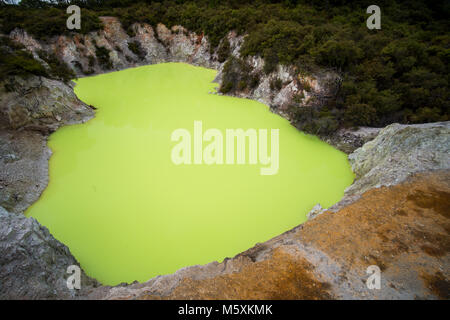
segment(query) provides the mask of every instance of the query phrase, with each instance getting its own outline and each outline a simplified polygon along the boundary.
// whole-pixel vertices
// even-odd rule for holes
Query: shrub
[[[414,123],[431,122],[443,121],[447,121],[449,116],[445,116],[441,115],[440,109],[435,107],[436,108],[423,107],[423,108],[418,109],[416,114],[412,114],[409,119]]]
[[[244,80],[240,80],[238,84],[238,90],[242,90],[241,91],[247,88],[247,82]]]
[[[272,80],[271,80],[270,84],[270,88],[272,91],[277,90],[277,91],[281,90],[283,83],[281,79],[280,78],[276,78]]]
[[[48,76],[47,70],[36,60],[34,58],[32,54],[25,50],[23,46],[12,41],[8,38],[0,35],[0,80],[4,80],[9,76],[19,75],[20,76],[28,76],[32,74],[40,76]]]
[[[249,85],[250,89],[254,89],[259,85],[260,79],[260,75],[258,74],[254,74],[250,76],[250,80]]]
[[[109,54],[110,52],[106,47],[100,46],[95,45],[96,50],[95,53],[98,61],[101,66],[106,69],[110,69],[113,67],[111,62],[110,59]]]
[[[67,82],[75,78],[75,74],[72,69],[71,69],[67,66],[65,62],[61,61],[53,54],[48,53],[44,51],[39,51],[38,54],[41,59],[42,59],[49,65],[50,69],[50,75],[54,78],[62,80],[65,82]]]
[[[236,90],[244,90],[248,85],[251,81],[252,77],[250,74],[251,68],[244,60],[231,56],[230,57],[225,64],[223,70],[222,80],[222,84],[220,92],[224,93],[228,93],[232,92]],[[252,84],[254,85],[254,81]]]
[[[0,76],[2,80],[9,76],[18,75],[23,76],[27,76],[31,74],[41,76],[48,76],[46,69],[36,60],[35,60],[31,54],[25,51],[18,51],[13,53],[9,53],[2,49],[0,52]]]
[[[95,57],[91,55],[89,56],[88,57],[88,64],[90,68],[93,68],[95,64]]]
[[[224,38],[218,49],[217,56],[218,54],[218,61],[221,63],[227,60],[230,54],[230,49],[231,51],[230,44],[228,38]]]
[[[133,41],[128,43],[128,47],[130,50],[132,52],[141,59],[145,58],[146,53],[145,52],[142,48],[140,43],[137,41]]]
[[[222,84],[220,88],[220,92],[224,94],[228,93],[232,90],[234,85],[233,84],[233,83],[229,81],[230,82],[226,82]]]
[[[266,49],[264,52],[264,63],[263,70],[266,75],[271,73],[275,71],[278,65],[279,60],[274,50],[272,49]]]

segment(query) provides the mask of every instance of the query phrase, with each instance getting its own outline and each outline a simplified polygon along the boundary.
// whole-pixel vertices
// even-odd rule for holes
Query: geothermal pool
[[[353,175],[345,154],[314,137],[303,134],[290,125],[288,121],[270,112],[268,107],[255,101],[211,94],[217,85],[213,81],[217,71],[178,63],[167,63],[136,68],[79,79],[74,91],[81,100],[97,108],[95,118],[86,123],[64,127],[51,135],[48,143],[53,153],[49,165],[49,184],[39,200],[27,211],[27,216],[32,216],[49,229],[52,234],[69,248],[88,275],[107,285],[114,285],[122,282],[145,281],[157,275],[172,273],[181,267],[223,260],[284,232],[305,221],[307,212],[318,202],[325,208],[339,201],[346,187],[352,183]],[[223,151],[226,145],[225,133],[227,129],[267,129],[267,153],[270,157],[273,130],[278,129],[278,167],[269,174],[261,174],[261,168],[270,166],[249,162],[250,142],[245,147],[248,157],[244,163],[195,163],[196,144],[206,136],[195,136],[194,125],[200,123],[203,134],[210,129],[223,134]],[[173,141],[173,132],[181,128],[191,133],[191,164],[173,162],[172,153],[180,141]],[[212,141],[203,141],[203,152]],[[237,142],[233,149],[237,158]],[[259,134],[258,148],[263,140]],[[184,158],[187,147],[180,153]]]

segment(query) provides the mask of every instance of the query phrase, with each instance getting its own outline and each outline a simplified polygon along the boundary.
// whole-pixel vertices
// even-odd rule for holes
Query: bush
[[[141,59],[144,59],[146,55],[145,51],[142,48],[139,42],[137,41],[131,41],[133,42],[129,42],[128,45],[129,50],[132,52]]]
[[[254,74],[250,76],[250,80],[249,85],[250,89],[254,89],[259,85],[260,79],[260,75],[258,74]]]
[[[32,55],[32,54],[25,50],[23,46],[14,42],[8,38],[0,35],[0,81],[5,79],[8,77],[17,75],[26,77],[30,75],[45,76],[49,76],[47,71]]]
[[[238,84],[238,90],[242,91],[243,90],[247,88],[247,82],[244,80],[240,80]]]
[[[34,1],[36,4],[41,3],[41,5],[28,5],[22,0],[20,6],[10,6],[2,7],[2,11],[0,27],[1,33],[8,34],[14,29],[18,27],[24,29],[29,33],[39,39],[44,39],[57,35],[69,34],[72,32],[66,26],[66,21],[68,16],[66,12],[66,5],[59,7],[53,7],[41,1]],[[89,32],[101,29],[101,23],[99,19],[99,13],[88,9],[82,8],[81,13],[82,18],[81,29],[77,32],[85,34]]]
[[[75,78],[76,76],[72,69],[69,68],[65,63],[65,62],[60,61],[54,54],[50,54],[44,51],[39,51],[38,53],[39,57],[45,61],[49,66],[50,68],[50,72],[49,72],[51,77],[62,80],[65,82],[67,82]]]
[[[94,56],[90,55],[89,57],[88,55],[88,65],[91,69],[92,68],[95,66],[95,60],[96,60]]]
[[[275,91],[280,91],[282,87],[283,83],[281,79],[277,78],[276,78],[270,81],[270,88],[272,91],[277,90]]]
[[[218,54],[218,60],[221,64],[222,63],[227,60],[230,54],[230,49],[231,51],[229,39],[225,37],[218,49],[217,56]]]
[[[18,51],[13,53],[9,53],[2,49],[0,52],[0,79],[2,80],[9,76],[19,75],[20,76],[27,76],[31,74],[39,76],[48,76],[46,69],[36,60],[35,60],[31,54],[25,51]]]
[[[110,60],[109,54],[110,52],[107,48],[100,46],[95,45],[96,50],[95,53],[98,61],[100,65],[101,66],[106,69],[111,69],[113,66]]]
[[[275,71],[277,67],[279,62],[278,57],[274,50],[272,49],[266,49],[263,54],[264,58],[264,63],[263,70],[266,75],[267,75]]]
[[[224,94],[226,94],[230,92],[233,88],[234,84],[233,83],[229,81],[230,82],[226,82],[222,83],[222,84],[219,91]]]
[[[260,79],[257,79],[257,75],[251,75],[250,72],[252,69],[244,60],[237,58],[231,55],[225,64],[223,70],[222,81],[222,85],[219,92],[225,93],[229,93],[233,92],[237,90],[243,90],[248,87],[249,82],[253,86],[255,86],[255,82]]]

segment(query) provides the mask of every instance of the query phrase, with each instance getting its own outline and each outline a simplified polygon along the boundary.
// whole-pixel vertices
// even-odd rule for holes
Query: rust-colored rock
[[[239,272],[218,276],[213,278],[200,281],[196,281],[190,278],[184,278],[180,284],[171,295],[164,298],[177,299],[327,299],[331,297],[328,292],[329,285],[316,280],[312,274],[313,266],[300,256],[295,256],[281,248],[277,248],[270,259],[245,265]],[[154,296],[150,296],[144,295],[138,298],[146,299],[157,298]]]

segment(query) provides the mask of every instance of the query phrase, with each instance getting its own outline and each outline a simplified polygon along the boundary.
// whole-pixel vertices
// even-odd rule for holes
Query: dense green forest
[[[169,26],[180,24],[192,31],[203,33],[208,36],[213,50],[219,46],[219,59],[226,62],[231,73],[237,65],[243,75],[228,78],[237,81],[223,84],[222,91],[227,92],[257,85],[258,77],[245,75],[248,69],[243,60],[229,58],[229,44],[220,41],[231,30],[248,35],[241,51],[241,56],[260,55],[265,59],[264,72],[270,73],[280,64],[295,65],[299,73],[312,74],[318,70],[329,69],[337,71],[343,79],[337,96],[326,103],[310,108],[291,108],[292,117],[303,130],[321,134],[330,133],[342,126],[382,126],[392,122],[415,123],[449,120],[450,108],[449,80],[450,42],[450,6],[448,1],[396,1],[388,0],[376,1],[381,10],[381,30],[369,30],[366,26],[366,9],[374,1],[356,1],[334,0],[325,1],[307,0],[300,1],[288,0],[282,1],[202,0],[198,1],[178,0],[150,1],[116,0],[55,1],[51,3],[38,0],[22,0],[19,5],[7,5],[8,0],[1,0],[0,33],[7,34],[17,27],[23,28],[36,37],[44,40],[51,36],[70,33],[65,27],[67,3],[78,4],[82,9],[82,34],[102,28],[98,16],[118,16],[127,32],[132,33],[130,26],[135,22],[144,22],[154,25],[161,22]],[[40,74],[46,73],[30,57],[22,53],[7,51],[1,46],[1,74],[28,73]],[[52,59],[57,74],[60,66]],[[275,89],[282,85],[276,81],[272,84]]]

